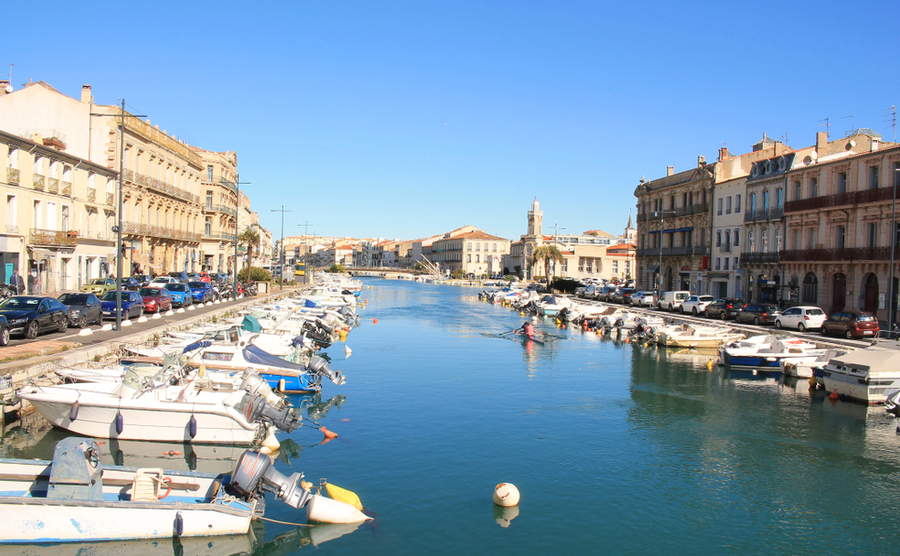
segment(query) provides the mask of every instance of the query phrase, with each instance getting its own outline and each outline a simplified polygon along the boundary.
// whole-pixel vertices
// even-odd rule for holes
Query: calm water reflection
[[[323,446],[321,435],[307,426],[292,434],[278,464],[283,472],[303,471],[314,484],[321,477],[356,492],[378,519],[353,530],[303,530],[267,522],[248,545],[214,553],[283,554],[316,550],[318,554],[559,554],[564,553],[739,554],[756,553],[835,554],[892,551],[898,527],[897,423],[881,409],[833,401],[810,389],[805,381],[785,383],[767,376],[706,369],[709,354],[643,348],[541,323],[537,329],[560,336],[543,347],[497,336],[522,324],[519,314],[477,301],[474,290],[397,281],[369,280],[362,326],[347,338],[354,354],[345,360],[343,345],[332,349],[333,367],[343,369],[349,380],[344,388],[326,384],[323,398],[344,395],[319,421],[341,436]],[[513,482],[523,495],[516,511],[496,511],[490,495],[498,482]],[[3,444],[26,458],[47,449],[12,433]],[[285,521],[304,521],[302,513],[270,500],[266,516]],[[197,456],[199,469],[219,460]],[[159,549],[133,548],[132,553],[160,554]],[[140,450],[121,446],[126,461]]]

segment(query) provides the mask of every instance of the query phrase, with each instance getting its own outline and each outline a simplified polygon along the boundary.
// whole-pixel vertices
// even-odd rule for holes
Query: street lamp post
[[[234,243],[235,247],[234,256],[234,265],[233,270],[234,274],[233,279],[233,286],[232,293],[234,299],[237,299],[237,294],[238,290],[237,286],[238,276],[238,253],[239,221],[239,217],[241,209],[240,189],[240,185],[250,185],[250,182],[240,182],[240,178],[239,173],[237,173],[235,182],[236,192],[236,199],[235,232],[235,238]],[[248,270],[248,281],[249,279],[249,268]]]
[[[122,218],[123,202],[124,147],[125,137],[125,117],[145,117],[145,115],[125,115],[125,101],[123,97],[121,100],[121,109],[120,114],[96,113],[90,113],[90,116],[120,116],[119,157],[117,219],[117,225],[112,229],[117,234],[116,257],[117,262],[116,295],[116,331],[121,331],[121,298],[124,248],[122,240],[123,216]]]
[[[279,259],[279,265],[281,277],[279,288],[281,290],[283,290],[284,277],[285,272],[284,269],[284,257],[285,253],[284,240],[284,212],[292,212],[289,210],[285,210],[283,204],[281,209],[272,209],[271,212],[281,212],[282,217],[281,220],[281,232],[280,249],[281,253]]]
[[[890,296],[888,310],[888,328],[889,334],[893,331],[893,327],[895,323],[895,305],[896,293],[894,287],[894,275],[895,249],[897,241],[896,208],[897,188],[900,183],[900,168],[895,168],[893,187],[891,228],[892,232],[891,243],[891,249],[889,275],[889,288]]]

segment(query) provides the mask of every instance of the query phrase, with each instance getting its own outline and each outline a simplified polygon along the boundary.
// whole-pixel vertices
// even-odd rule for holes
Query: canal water
[[[555,336],[544,345],[530,345],[498,335],[522,325],[523,318],[511,310],[479,301],[475,289],[368,278],[363,296],[362,323],[346,340],[353,354],[346,359],[343,343],[329,349],[332,365],[348,375],[345,387],[325,383],[319,406],[304,401],[339,438],[321,445],[322,436],[307,426],[286,437],[278,466],[283,473],[301,471],[315,484],[322,478],[355,492],[376,519],[358,527],[332,526],[308,530],[271,522],[255,527],[251,537],[168,543],[124,543],[130,552],[141,554],[293,554],[562,554],[866,554],[896,551],[900,526],[900,475],[898,423],[880,408],[829,400],[820,392],[810,393],[807,381],[784,382],[759,374],[706,368],[710,355],[644,348],[576,330],[560,330],[544,319],[536,328]],[[33,423],[4,437],[5,456],[50,458],[54,441],[64,435]],[[207,470],[228,469],[229,449],[198,449],[190,454],[162,455]],[[519,507],[500,511],[492,503],[493,488],[500,482],[514,483],[522,495]],[[303,513],[270,499],[266,516],[286,522],[305,521]],[[133,465],[138,452],[158,452],[158,448],[111,446],[109,456]]]

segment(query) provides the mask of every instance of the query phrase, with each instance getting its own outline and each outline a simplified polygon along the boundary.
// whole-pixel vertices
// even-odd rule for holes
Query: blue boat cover
[[[244,348],[243,353],[246,360],[250,363],[286,369],[303,372],[307,370],[305,366],[282,359],[263,350],[255,345],[251,344]]]
[[[184,348],[183,353],[187,353],[194,350],[210,346],[212,342],[208,340],[202,340],[189,345]]]
[[[308,308],[313,308],[317,307],[316,303],[312,301],[307,299],[305,302],[305,306]]]

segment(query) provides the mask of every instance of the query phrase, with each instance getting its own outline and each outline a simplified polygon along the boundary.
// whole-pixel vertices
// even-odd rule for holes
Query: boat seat
[[[136,471],[132,486],[131,500],[143,502],[157,502],[159,499],[159,494],[160,486],[163,481],[163,470],[160,468],[140,468]]]

